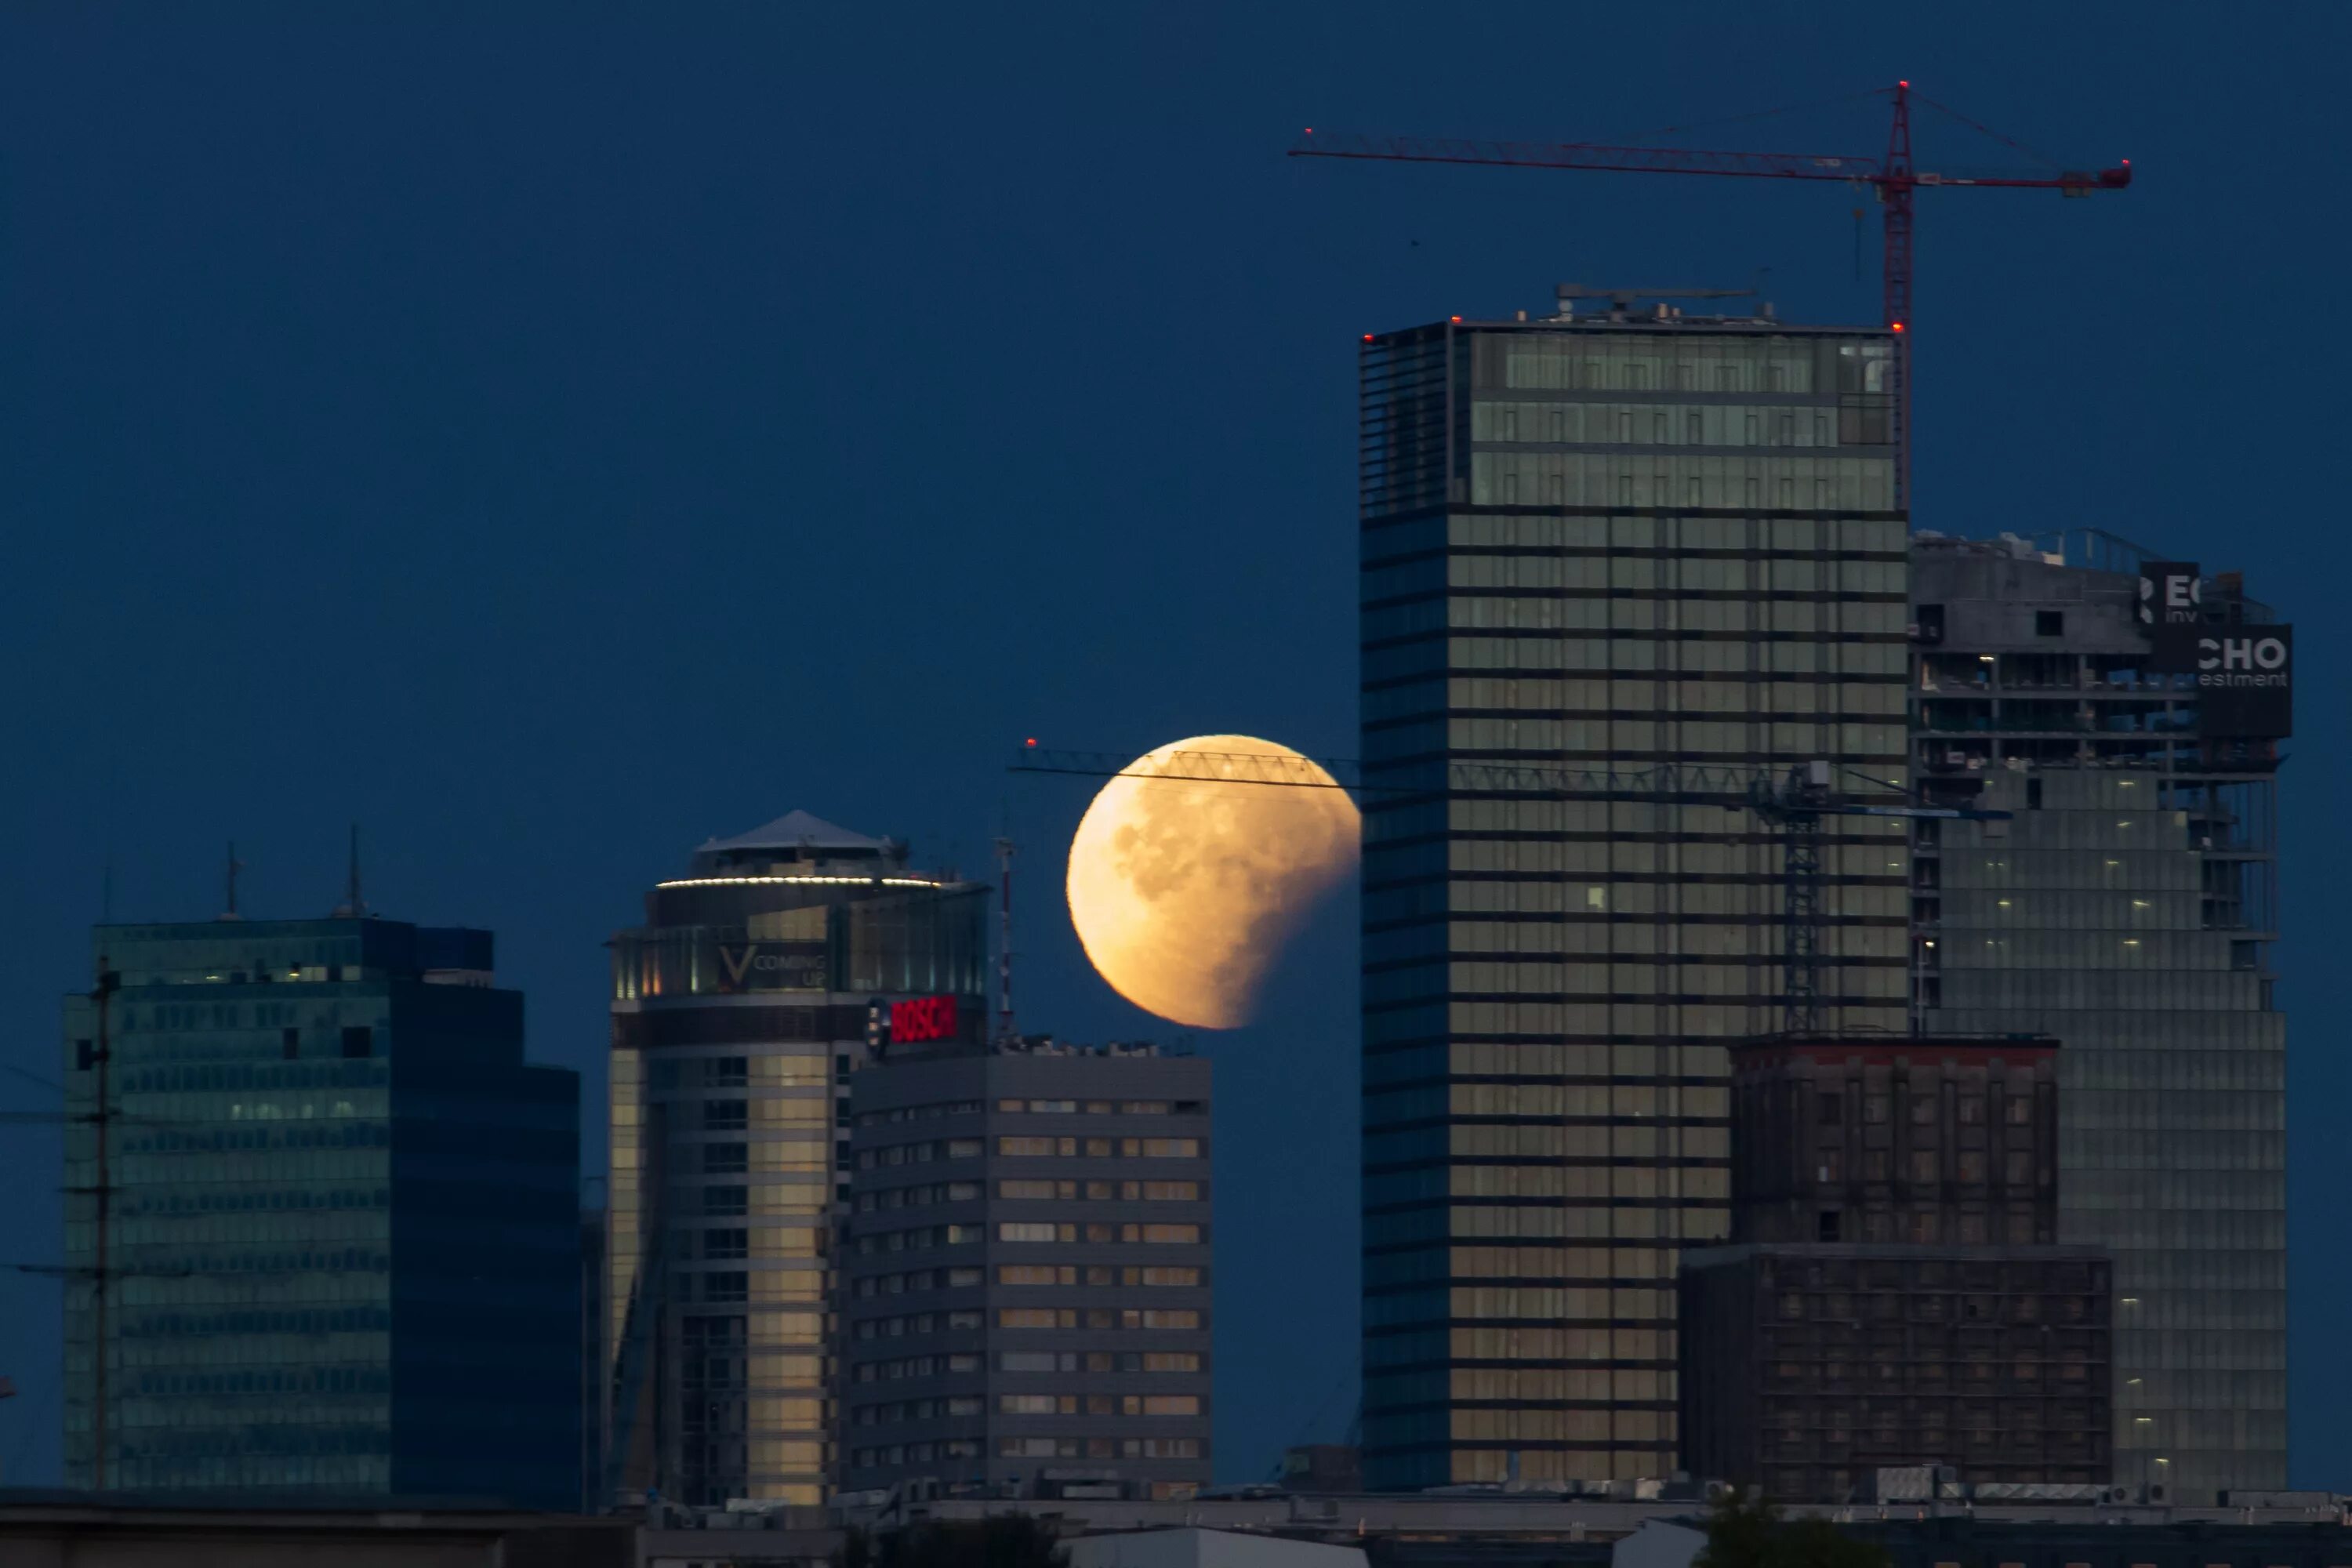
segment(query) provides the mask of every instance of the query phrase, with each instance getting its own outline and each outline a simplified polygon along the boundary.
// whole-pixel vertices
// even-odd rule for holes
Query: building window
[[[2036,612],[2036,635],[2042,637],[2062,637],[2064,632],[2064,616],[2063,611],[2044,609]]]
[[[1822,1210],[1818,1215],[1818,1240],[1832,1244],[1840,1240],[1840,1213],[1835,1210]]]
[[[741,1259],[748,1256],[748,1231],[743,1228],[715,1228],[706,1231],[704,1238],[704,1255],[706,1258],[717,1260]]]
[[[341,1035],[341,1055],[348,1059],[368,1058],[372,1054],[372,1028],[366,1026],[343,1026]]]
[[[747,1126],[747,1103],[740,1100],[709,1100],[704,1106],[704,1126],[707,1131],[741,1131]]]
[[[294,1060],[299,1058],[299,1030],[294,1027],[285,1027],[281,1034],[281,1047],[283,1060]]]
[[[1842,1097],[1834,1092],[1822,1092],[1818,1096],[1817,1108],[1817,1121],[1823,1126],[1836,1126],[1841,1123],[1843,1102]]]
[[[743,1271],[709,1272],[704,1276],[704,1300],[710,1302],[738,1302],[746,1300],[748,1296],[748,1275]]]
[[[748,1168],[748,1146],[739,1142],[705,1144],[703,1168],[706,1173],[721,1174],[745,1173]]]

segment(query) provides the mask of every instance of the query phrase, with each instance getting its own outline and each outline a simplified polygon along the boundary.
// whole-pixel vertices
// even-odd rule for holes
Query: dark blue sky
[[[2072,162],[2132,158],[2139,183],[2118,198],[1929,191],[1919,227],[1916,522],[1957,532],[2099,525],[2248,580],[2302,623],[2303,731],[2284,794],[2294,1097],[2295,1481],[2352,1484],[2352,1354],[2326,1321],[2352,1285],[2340,1232],[2347,1072],[2322,985],[2346,936],[2352,834],[2321,783],[2352,764],[2336,702],[2348,649],[2329,605],[2348,563],[2333,469],[2344,331],[2336,316],[2343,12],[2273,6],[2241,26],[2136,6],[1076,5],[1007,16],[972,6],[49,5],[0,14],[0,665],[15,672],[0,722],[7,940],[0,944],[0,1063],[54,1075],[57,994],[79,984],[110,845],[125,919],[214,913],[223,840],[238,840],[251,913],[321,913],[336,898],[346,822],[367,825],[370,896],[390,914],[495,927],[506,980],[528,991],[533,1052],[602,1078],[604,939],[697,841],[800,806],[973,868],[1008,816],[1034,873],[1022,922],[1024,1021],[1087,1037],[1152,1030],[1085,970],[1058,900],[1059,859],[1086,787],[1002,773],[1019,738],[1111,750],[1236,730],[1341,756],[1354,751],[1354,344],[1363,331],[1548,304],[1555,281],[1744,286],[1759,274],[1791,319],[1875,319],[1875,212],[1857,279],[1853,193],[1834,186],[1303,163],[1279,156],[1300,126],[1598,139],[1853,94],[1895,78]],[[1295,1439],[1338,1436],[1355,1397],[1353,911],[1332,911],[1259,1026],[1204,1042],[1221,1065],[1219,1470],[1249,1479]],[[0,1276],[0,1481],[55,1474],[58,1330],[53,1283]],[[0,1260],[57,1255],[55,1135],[0,1126]],[[1874,153],[1884,121],[1864,104],[1710,132],[1728,145]],[[1918,131],[1922,165],[2015,161],[1932,113]],[[24,1078],[0,1074],[0,1109],[50,1103]]]

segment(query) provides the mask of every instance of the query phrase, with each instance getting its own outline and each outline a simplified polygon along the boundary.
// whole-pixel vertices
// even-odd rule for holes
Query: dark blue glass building
[[[578,1075],[523,1062],[521,994],[493,987],[491,933],[347,917],[322,920],[100,926],[93,931],[98,988],[67,1001],[67,1457],[68,1481],[85,1487],[464,1497],[569,1509],[578,1501],[580,1415]]]

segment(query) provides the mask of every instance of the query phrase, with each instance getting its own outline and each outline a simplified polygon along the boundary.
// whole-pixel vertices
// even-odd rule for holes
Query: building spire
[[[344,901],[334,912],[334,918],[363,919],[368,912],[362,893],[359,826],[355,821],[350,828],[346,893]]]
[[[247,866],[237,857],[235,842],[231,839],[227,845],[227,853],[225,867],[225,910],[216,919],[225,921],[236,921],[242,919],[238,907],[238,875]]]

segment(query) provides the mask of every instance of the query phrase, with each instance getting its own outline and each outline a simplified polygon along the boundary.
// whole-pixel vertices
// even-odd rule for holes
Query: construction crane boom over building
[[[1290,156],[1830,182],[1869,187],[1881,204],[1884,222],[1882,323],[1898,337],[1893,410],[1896,427],[1898,507],[1908,507],[1910,497],[1909,332],[1912,326],[1915,193],[1921,188],[2049,189],[2073,198],[2129,186],[2133,173],[2127,158],[2108,168],[1946,174],[1922,170],[1913,161],[1909,108],[1913,98],[2022,152],[2022,145],[1913,91],[1907,80],[1871,95],[1887,96],[1892,109],[1886,150],[1882,155],[1741,152],[1601,143],[1544,143],[1306,132]]]
[[[1713,796],[1727,808],[1745,807],[1780,833],[1783,848],[1783,1033],[1817,1034],[1822,1027],[1821,1003],[1827,913],[1822,898],[1822,819],[1826,816],[2008,821],[2010,811],[1915,805],[1900,786],[1855,773],[1856,780],[1885,792],[1891,800],[1871,801],[1838,792],[1830,762],[1815,761],[1785,769],[1670,764],[1636,772],[1446,761],[1445,790],[1523,794],[1552,798],[1607,796],[1654,802],[1663,797]],[[1428,796],[1441,793],[1428,786],[1368,783],[1362,764],[1353,760],[1183,751],[1155,753],[1147,771],[1123,753],[1039,748],[1033,740],[1014,754],[1009,772],[1280,787],[1336,788],[1356,795]]]

